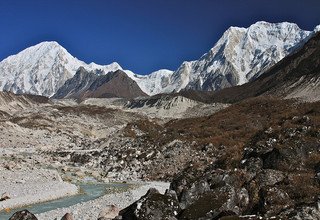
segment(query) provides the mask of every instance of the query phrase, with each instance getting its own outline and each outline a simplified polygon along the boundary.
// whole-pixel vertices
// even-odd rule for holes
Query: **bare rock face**
[[[31,213],[27,210],[23,210],[18,212],[17,212],[12,215],[9,220],[38,220],[35,216],[35,215]]]
[[[91,71],[91,72],[86,71],[83,67],[80,67],[74,77],[66,81],[65,83],[57,92],[52,98],[74,98],[78,99],[93,98],[110,98],[114,97],[129,98],[129,99],[141,96],[147,96],[140,88],[137,83],[128,76],[124,71],[118,70],[114,72],[110,72],[106,74],[100,74],[96,72]]]
[[[118,207],[114,205],[110,205],[105,208],[99,213],[98,220],[107,220],[116,218],[118,216],[119,212],[120,211]]]
[[[202,219],[200,218],[216,219],[225,216],[238,215],[247,209],[249,201],[249,192],[244,188],[242,186],[244,179],[241,172],[226,171],[218,169],[212,169],[204,172],[205,173],[199,172],[200,173],[193,172],[194,177],[190,176],[190,170],[188,171],[189,176],[185,175],[177,176],[173,181],[171,185],[171,189],[177,192],[181,208],[184,208],[179,214],[179,219]],[[195,182],[190,181],[190,177],[195,179]]]
[[[176,217],[180,209],[178,201],[176,194],[172,191],[168,191],[163,195],[159,193],[156,189],[150,189],[145,196],[142,197],[137,201],[128,207],[120,211],[120,215],[123,220],[129,220],[133,219],[144,220],[151,220],[149,219],[160,220],[164,219],[171,220],[176,220]]]
[[[63,220],[74,220],[73,216],[69,213],[67,213],[60,219]]]

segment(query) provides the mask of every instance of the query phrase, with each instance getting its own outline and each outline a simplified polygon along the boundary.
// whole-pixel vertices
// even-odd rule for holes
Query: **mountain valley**
[[[26,182],[20,174],[40,175],[39,181],[46,179],[57,181],[62,185],[77,184],[87,181],[97,183],[122,183],[132,187],[127,191],[107,194],[108,198],[119,194],[121,201],[114,198],[115,204],[109,204],[105,197],[74,206],[34,214],[21,211],[14,215],[33,215],[32,220],[60,219],[66,213],[76,219],[137,219],[141,220],[156,219],[209,219],[319,219],[320,171],[320,40],[319,25],[312,31],[304,31],[294,24],[286,22],[277,23],[258,22],[247,28],[230,27],[212,49],[198,60],[183,63],[176,71],[160,70],[145,76],[136,74],[115,63],[106,66],[85,63],[72,56],[56,42],[44,42],[27,49],[0,62],[0,129],[0,172],[5,173],[20,173],[13,183],[17,190],[28,182],[32,176]],[[0,215],[17,207],[8,205],[12,199],[20,200],[12,189],[10,193],[0,190]],[[27,209],[31,202],[25,204]]]

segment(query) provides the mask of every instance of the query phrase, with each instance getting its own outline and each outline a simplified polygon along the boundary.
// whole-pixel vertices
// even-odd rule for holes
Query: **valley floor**
[[[115,181],[156,181],[171,182],[169,191],[163,196],[152,190],[134,205],[126,208],[124,215],[130,219],[215,219],[227,215],[239,216],[248,215],[256,215],[266,218],[294,216],[292,219],[318,219],[320,215],[318,204],[320,170],[319,160],[320,156],[320,102],[308,103],[295,100],[288,100],[266,97],[251,98],[229,106],[225,105],[199,103],[182,98],[168,97],[149,100],[136,100],[129,105],[119,100],[91,100],[81,104],[68,100],[38,104],[27,99],[22,102],[18,100],[0,106],[0,172],[19,172],[25,170],[38,170],[45,169],[56,170],[64,181],[73,183],[94,179],[102,182]],[[152,186],[162,191],[168,187],[167,183],[153,183],[141,186],[130,191],[104,196],[96,200],[38,215],[39,219],[61,218],[68,211],[77,219],[95,219],[101,210],[113,203],[122,209],[141,197]],[[176,107],[182,103],[184,108]],[[15,95],[10,98],[15,100]]]

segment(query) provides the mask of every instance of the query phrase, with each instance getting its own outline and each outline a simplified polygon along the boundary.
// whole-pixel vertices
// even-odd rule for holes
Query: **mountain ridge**
[[[305,31],[299,28],[297,24],[287,22],[275,23],[270,23],[263,21],[259,21],[247,28],[239,27],[231,27],[226,30],[221,37],[208,52],[204,54],[197,60],[183,62],[177,70],[173,71],[164,69],[153,72],[148,75],[142,75],[136,74],[129,70],[123,70],[121,66],[115,62],[108,65],[100,65],[93,63],[87,64],[73,56],[56,41],[47,42],[43,42],[28,48],[15,55],[12,55],[0,62],[0,90],[5,91],[10,91],[19,94],[25,93],[39,95],[43,95],[49,97],[53,96],[66,81],[74,76],[78,68],[82,66],[89,71],[99,70],[104,74],[118,70],[122,70],[132,79],[136,82],[143,92],[149,95],[177,92],[184,90],[191,90],[214,91],[229,87],[243,84],[259,76],[273,65],[298,48],[315,33],[320,30],[320,25],[316,26],[314,31]]]
[[[4,91],[10,91],[19,94],[27,93],[28,94],[41,95],[50,97],[63,85],[65,81],[71,78],[79,67],[83,66],[89,69],[100,69],[106,72],[119,69],[122,69],[120,65],[114,62],[109,65],[103,66],[93,63],[87,64],[73,56],[64,48],[55,41],[46,41],[25,49],[16,55],[12,55],[0,62],[0,89]]]
[[[202,96],[201,98],[205,100],[210,100],[210,102],[223,102],[234,103],[249,98],[264,95],[277,96],[283,98],[298,98],[307,101],[315,101],[319,100],[320,94],[320,64],[319,60],[320,54],[320,32],[318,32],[304,44],[303,47],[283,59],[255,80],[246,84],[225,89],[216,92],[203,94],[198,93],[198,96]]]
[[[87,98],[126,98],[130,99],[142,96],[148,96],[140,88],[135,81],[130,78],[126,73],[121,70],[117,70],[113,72],[109,72],[106,74],[100,71],[87,71],[84,67],[80,67],[74,76],[65,82],[63,86],[59,88],[56,94],[51,97],[57,99],[68,98],[81,100]]]

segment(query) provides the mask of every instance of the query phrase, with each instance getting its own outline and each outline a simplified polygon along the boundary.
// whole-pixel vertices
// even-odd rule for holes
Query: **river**
[[[42,203],[30,205],[28,206],[10,210],[10,212],[6,212],[2,211],[0,213],[0,220],[8,220],[15,212],[26,209],[32,213],[37,214],[45,212],[59,208],[67,207],[83,202],[96,199],[106,194],[108,189],[111,189],[111,191],[118,189],[125,189],[129,188],[127,184],[118,183],[100,184],[87,183],[85,184],[81,184],[79,185],[81,193],[70,197],[66,197],[59,199]]]

